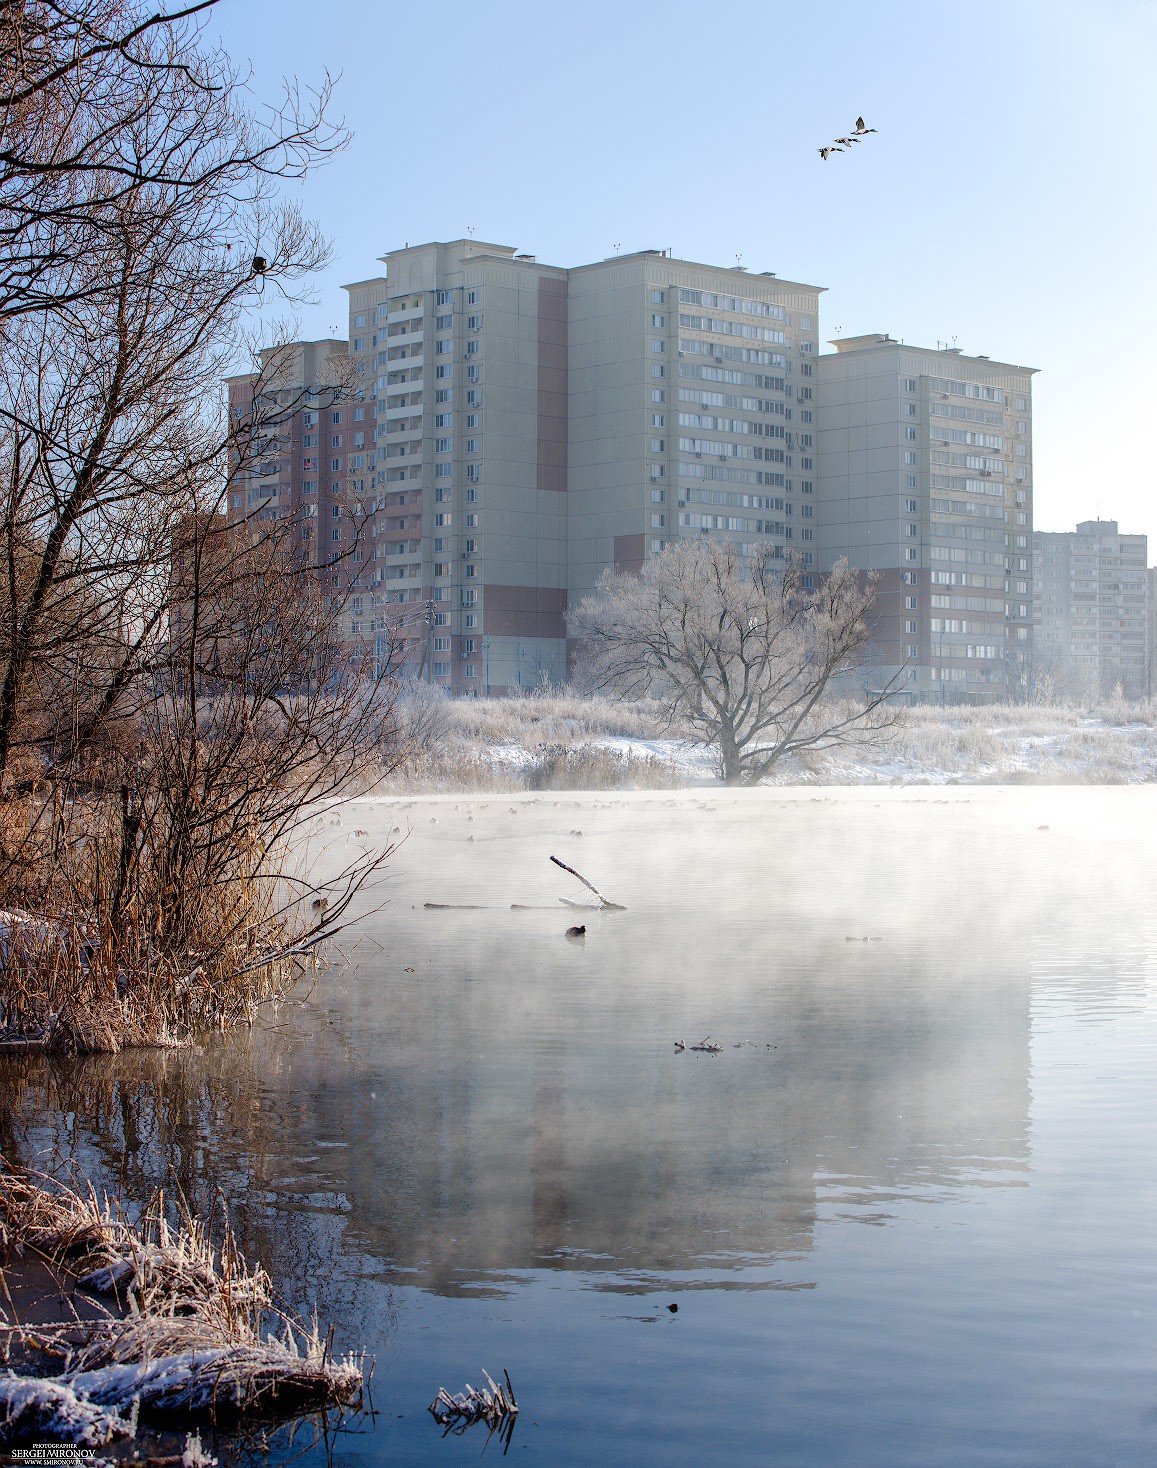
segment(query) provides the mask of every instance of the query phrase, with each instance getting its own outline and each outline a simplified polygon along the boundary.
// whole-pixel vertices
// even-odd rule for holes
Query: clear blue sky
[[[671,248],[680,257],[746,267],[829,287],[821,302],[821,338],[879,330],[923,346],[953,339],[964,350],[1035,367],[1035,526],[1056,531],[1098,514],[1151,537],[1150,562],[1157,562],[1157,479],[1151,442],[1157,406],[1150,342],[1157,332],[1155,179],[1157,7],[1152,0],[976,0],[962,5],[735,0],[730,4],[588,0],[577,6],[449,0],[438,7],[340,0],[221,0],[207,26],[238,61],[252,65],[256,97],[273,97],[284,75],[309,83],[325,69],[340,75],[336,107],[354,133],[351,147],[303,186],[304,206],[332,238],[335,255],[299,325],[307,337],[346,333],[344,283],[377,273],[377,256],[399,244],[476,234],[566,266],[640,248]],[[850,153],[822,162],[814,150],[861,115],[880,132]]]

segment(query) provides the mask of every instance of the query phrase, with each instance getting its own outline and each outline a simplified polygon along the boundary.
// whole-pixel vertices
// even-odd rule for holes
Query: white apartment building
[[[871,335],[838,341],[835,354],[818,355],[819,286],[674,258],[653,249],[566,269],[496,244],[467,239],[390,250],[383,274],[348,285],[353,397],[283,436],[278,499],[316,514],[319,536],[341,534],[340,490],[360,519],[359,574],[349,613],[353,633],[385,641],[400,624],[412,662],[449,691],[476,696],[566,678],[566,605],[592,591],[605,568],[636,569],[674,540],[712,536],[823,572],[838,556],[881,577],[867,685],[879,688],[898,672],[915,697],[994,700],[1024,686],[1032,660],[1032,369]],[[344,343],[301,344],[298,377],[323,376],[327,354],[344,357]]]
[[[1121,534],[1117,521],[1096,519],[1078,523],[1075,532],[1038,532],[1033,535],[1036,645],[1033,674],[1038,685],[1046,678],[1058,694],[1080,697],[1108,696],[1119,685],[1128,697],[1142,697],[1150,693],[1149,588],[1146,535]]]
[[[384,255],[385,276],[349,285],[350,347],[367,413],[366,432],[354,438],[349,473],[372,512],[371,560],[354,607],[376,633],[402,618],[431,677],[455,693],[482,694],[565,678],[567,365],[566,272],[509,248],[468,239],[403,248]]]
[[[817,492],[812,453],[818,288],[670,258],[666,251],[647,251],[566,270],[503,246],[470,239],[391,250],[384,275],[350,285],[350,354],[358,369],[367,428],[352,435],[349,478],[372,512],[372,564],[354,601],[360,620],[379,631],[403,617],[439,683],[470,695],[566,677],[566,603],[592,589],[604,567],[636,567],[674,538],[713,533],[753,547],[769,540],[782,558],[796,548],[813,558]]]
[[[818,462],[821,566],[845,554],[854,568],[879,572],[874,636],[865,680],[877,688],[897,676],[918,698],[995,702],[1024,689],[1031,666],[1032,596],[1032,368],[963,355],[957,348],[917,349],[881,333],[842,339],[818,361]]]

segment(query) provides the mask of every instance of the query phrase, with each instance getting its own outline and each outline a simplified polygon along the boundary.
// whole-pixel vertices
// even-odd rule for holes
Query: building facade
[[[1147,536],[1120,533],[1117,521],[1097,519],[1078,523],[1075,532],[1036,532],[1033,537],[1036,632],[1034,674],[1038,689],[1046,678],[1052,691],[1063,696],[1086,698],[1109,695],[1119,686],[1127,697],[1138,698],[1150,694],[1150,574],[1147,568]]]
[[[880,688],[895,679],[917,698],[950,701],[995,701],[1024,694],[1031,667],[1032,599],[1031,545],[1033,497],[1031,368],[964,355],[957,348],[918,349],[880,333],[835,341],[836,352],[819,357],[817,420],[820,563],[826,566],[846,555],[853,567],[879,573],[874,634],[865,678],[868,686]]]
[[[351,398],[347,366],[348,346],[344,340],[330,339],[313,342],[296,342],[262,352],[260,371],[227,378],[229,410],[234,426],[257,423],[232,474],[226,511],[230,524],[244,520],[258,530],[265,524],[294,522],[301,560],[336,586],[346,562],[356,548],[356,519],[347,482],[347,454],[356,415],[365,408]]]
[[[364,517],[364,559],[350,604],[351,632],[386,643],[400,628],[412,663],[454,694],[497,693],[566,678],[566,606],[592,591],[606,568],[637,569],[671,542],[710,536],[821,572],[840,556],[880,576],[867,686],[880,687],[896,676],[917,698],[997,699],[1023,688],[1032,662],[1032,370],[942,348],[925,351],[877,334],[840,341],[834,354],[818,355],[819,287],[646,250],[564,270],[502,245],[467,239],[391,250],[380,275],[348,285],[350,342],[300,343],[284,374],[300,392],[341,361],[351,384],[347,403],[305,409],[235,505],[316,515],[318,555],[343,528],[342,493]],[[230,398],[253,392],[248,379],[233,379]]]

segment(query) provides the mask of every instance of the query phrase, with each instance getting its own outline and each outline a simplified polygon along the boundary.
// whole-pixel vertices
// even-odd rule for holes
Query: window
[[[442,289],[435,292],[435,305],[440,306],[451,304],[452,292],[447,289]]]
[[[474,382],[480,381],[481,371],[480,364],[473,363],[467,365],[466,372],[467,380]]]
[[[479,425],[479,415],[476,413],[467,413],[465,420],[467,429],[477,429]]]
[[[661,363],[652,363],[651,368],[651,374],[652,378],[663,378],[665,375],[665,365]]]
[[[476,577],[476,566],[472,563],[467,563],[464,568],[464,571],[466,578],[471,579]]]
[[[917,404],[909,402],[906,405],[907,416],[912,417],[917,416]]]
[[[914,451],[905,451],[903,457],[903,462],[907,465],[915,465],[917,461],[917,457]]]
[[[331,458],[330,465],[331,469],[331,473],[337,473],[341,472],[342,464],[341,460],[338,458]]]
[[[307,495],[316,494],[318,490],[318,480],[305,480],[303,483],[303,492]]]
[[[651,516],[651,524],[652,528],[665,528],[665,515],[661,513],[653,513]]]
[[[917,429],[913,426],[908,426],[905,430],[906,439],[910,441],[915,441],[917,437]]]
[[[471,340],[466,343],[465,350],[465,355],[469,357],[477,355],[479,351],[479,344],[477,340]]]
[[[665,440],[661,438],[652,438],[650,441],[650,449],[652,453],[660,454],[665,452]]]
[[[917,634],[919,629],[917,620],[906,620],[905,625],[905,630],[907,634],[912,635]]]
[[[905,610],[917,610],[918,599],[915,595],[907,595],[904,599]]]
[[[342,425],[343,417],[341,410],[333,411],[331,420],[334,425]]]
[[[479,331],[481,327],[481,316],[477,314],[472,314],[467,317],[467,328],[473,331]]]
[[[906,487],[910,489],[914,489],[918,487],[918,479],[916,475],[906,475]]]
[[[478,523],[478,516],[474,513],[470,512],[465,515],[465,524],[466,528],[476,528]]]
[[[307,433],[303,435],[303,447],[309,448],[318,446],[318,434],[314,434]]]
[[[364,345],[365,341],[364,337],[355,337],[353,343],[353,350],[356,352],[360,352],[364,350]]]
[[[658,404],[665,403],[665,390],[661,388],[651,388],[651,401]]]
[[[480,477],[480,466],[476,463],[468,463],[465,469],[465,476],[468,481],[477,482]]]
[[[652,338],[651,343],[651,349],[653,353],[665,353],[665,341],[660,338]]]
[[[463,625],[467,628],[477,628],[477,613],[470,612],[465,614],[463,620]]]
[[[915,393],[917,390],[917,383],[915,379],[910,378],[906,378],[904,382],[904,388],[906,392]]]
[[[433,664],[434,677],[450,677],[450,665],[449,661],[441,661],[435,660]]]
[[[434,521],[435,527],[442,528],[452,524],[452,511],[435,512]]]
[[[912,585],[917,585],[917,573],[905,570],[902,574],[902,580],[903,584]]]
[[[918,536],[919,528],[917,523],[910,522],[905,525],[905,534],[909,537],[914,537]]]
[[[476,289],[472,289],[467,292],[466,301],[468,305],[475,305],[479,303],[480,292]]]
[[[468,438],[465,442],[465,452],[468,454],[475,454],[479,452],[478,441],[473,438]]]
[[[665,316],[660,313],[652,313],[651,320],[652,329],[665,329]]]
[[[912,643],[906,644],[906,651],[905,656],[910,659],[914,659],[918,657],[919,653],[919,649],[918,644]]]
[[[437,437],[435,440],[435,452],[440,453],[453,453],[453,439],[449,437]]]
[[[665,425],[665,414],[661,413],[652,413],[651,418],[651,424],[652,428],[657,428],[662,429]]]
[[[331,531],[331,541],[336,542],[340,541],[341,535],[341,530],[340,526],[334,526]]]
[[[915,499],[907,498],[904,501],[904,513],[913,514],[917,513],[917,502]]]
[[[905,547],[904,557],[906,560],[915,561],[918,557],[918,549],[913,546]]]
[[[468,679],[473,679],[477,677],[477,671],[476,664],[471,663],[467,663],[464,668],[464,677]]]
[[[445,363],[435,364],[435,378],[442,379],[452,378],[453,372],[453,364]]]
[[[449,652],[451,649],[451,639],[447,636],[436,637],[433,640],[433,650],[436,652]]]
[[[366,324],[366,318],[364,314],[359,314],[355,316],[354,324],[356,328],[364,328]]]
[[[661,488],[653,488],[651,491],[651,501],[654,503],[662,503],[665,499],[665,490]]]
[[[331,448],[340,449],[343,445],[343,438],[341,434],[333,434],[331,437]]]
[[[475,389],[468,389],[466,392],[466,402],[467,406],[477,406],[480,401],[480,393]]]
[[[666,300],[666,295],[664,290],[658,289],[653,289],[650,294],[651,304],[664,304]]]

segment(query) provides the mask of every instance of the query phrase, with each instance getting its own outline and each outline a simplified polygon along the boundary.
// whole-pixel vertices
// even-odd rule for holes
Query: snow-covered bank
[[[537,695],[523,698],[444,702],[439,710],[437,732],[414,761],[387,782],[385,791],[414,793],[460,790],[659,789],[719,784],[714,753],[663,726],[654,707],[573,696]],[[766,784],[869,785],[975,783],[1141,783],[1157,780],[1157,705],[1117,703],[1098,709],[1028,705],[903,709],[896,727],[876,743],[786,760]]]

